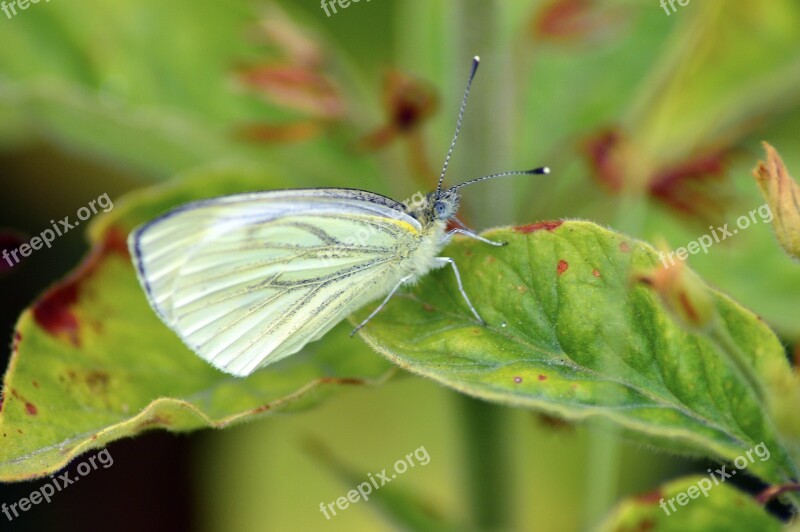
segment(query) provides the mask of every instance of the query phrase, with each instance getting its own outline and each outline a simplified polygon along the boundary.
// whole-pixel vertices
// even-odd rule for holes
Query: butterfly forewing
[[[397,281],[400,253],[419,235],[420,223],[403,212],[401,204],[377,194],[343,189],[312,189],[247,194],[197,202],[172,211],[137,230],[131,237],[131,247],[140,277],[152,306],[194,351],[220,369],[243,376],[266,364],[296,352],[309,342],[317,339],[359,306],[384,294]]]

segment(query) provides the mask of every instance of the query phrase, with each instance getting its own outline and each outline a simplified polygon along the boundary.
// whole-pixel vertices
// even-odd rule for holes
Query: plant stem
[[[507,431],[507,412],[505,407],[474,399],[468,396],[458,395],[457,400],[463,426],[463,439],[464,443],[463,462],[466,476],[465,493],[472,515],[471,523],[479,530],[504,530],[509,528],[510,515],[512,515],[510,486],[511,482],[507,447],[504,443],[503,438]]]

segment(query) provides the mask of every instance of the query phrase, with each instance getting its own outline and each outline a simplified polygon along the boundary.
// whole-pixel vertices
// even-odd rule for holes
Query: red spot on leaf
[[[29,402],[26,402],[25,405],[26,413],[33,416],[37,415],[38,411],[35,405]]]
[[[405,140],[409,163],[413,172],[421,178],[427,180],[436,175],[436,169],[432,168],[427,158],[427,145],[419,127],[435,114],[439,106],[435,88],[430,84],[397,70],[390,70],[384,78],[382,93],[383,106],[386,117],[385,123],[362,137],[356,144],[356,151],[375,151],[383,148],[400,138]],[[430,185],[436,185],[434,180]]]
[[[0,412],[2,412],[5,400],[5,390],[0,390]]]
[[[619,244],[619,250],[624,253],[628,253],[631,249],[629,244],[624,241]]]
[[[51,335],[67,337],[75,346],[79,345],[79,326],[77,318],[72,311],[72,307],[76,304],[79,298],[81,284],[90,277],[110,254],[123,255],[128,260],[129,256],[124,233],[115,228],[110,228],[107,232],[103,241],[100,245],[94,247],[83,263],[64,280],[47,291],[33,306],[33,316],[38,325]]]
[[[514,230],[516,232],[525,234],[534,232],[543,229],[548,231],[552,231],[559,227],[563,222],[563,220],[558,220],[554,221],[546,221],[538,222],[531,224],[520,226],[515,227]]]
[[[602,36],[619,34],[618,28],[620,20],[624,20],[624,13],[618,9],[608,9],[603,3],[592,0],[552,0],[537,11],[531,25],[531,32],[539,39],[558,42],[563,41],[593,41]]]
[[[677,212],[701,217],[706,220],[714,219],[723,213],[726,199],[720,192],[718,183],[725,178],[729,158],[724,150],[701,154],[657,171],[649,181],[649,191],[652,196]]]
[[[624,177],[619,159],[620,145],[622,141],[622,135],[618,129],[614,128],[602,131],[585,141],[583,150],[587,158],[594,177],[597,181],[613,191],[620,191],[624,181]]]
[[[592,273],[594,276],[599,278],[601,276],[600,272],[596,269],[593,269]]]
[[[304,66],[273,64],[240,69],[238,76],[239,80],[246,86],[255,90],[267,100],[278,105],[302,111],[316,117],[330,119],[340,117],[344,112],[344,103],[335,85],[325,74]]]
[[[541,381],[547,380],[548,377],[546,375],[540,374],[538,376],[538,380]]]
[[[522,382],[523,381],[522,377],[518,376],[515,376],[514,378],[514,382],[518,384]]]
[[[447,221],[446,229],[446,233],[454,230],[455,229],[462,229],[462,226],[452,219],[451,219]]]
[[[692,323],[698,323],[700,319],[696,309],[692,305],[690,300],[688,296],[685,292],[681,291],[678,295],[678,299],[680,304],[683,308]]]
[[[635,500],[644,504],[654,504],[659,502],[663,497],[663,493],[659,490],[654,490],[637,496],[636,495]]]
[[[56,336],[66,334],[75,346],[79,345],[78,334],[78,321],[70,309],[78,300],[78,283],[70,283],[55,287],[36,303],[33,309],[34,318],[39,325],[49,333]]]
[[[22,339],[22,335],[19,331],[15,330],[12,342],[11,350],[12,354],[18,351],[19,345]]]
[[[557,273],[560,275],[564,273],[568,268],[569,266],[568,262],[561,260],[560,259],[557,268]]]

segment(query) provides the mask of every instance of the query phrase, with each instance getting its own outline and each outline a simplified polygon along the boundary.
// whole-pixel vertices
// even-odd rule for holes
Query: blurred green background
[[[450,184],[496,171],[549,165],[551,177],[510,179],[465,190],[463,216],[476,228],[566,217],[586,218],[650,241],[678,247],[764,203],[749,172],[761,156],[760,140],[774,144],[796,176],[800,169],[800,5],[794,0],[708,0],[665,11],[656,1],[610,0],[499,1],[363,0],[327,17],[317,1],[250,2],[89,0],[77,5],[56,0],[0,17],[0,235],[3,244],[27,239],[106,192],[116,204],[127,191],[162,182],[184,171],[218,167],[267,168],[293,186],[359,187],[402,199],[431,186],[448,146],[471,57],[483,58],[448,178]],[[116,464],[9,524],[13,529],[218,530],[392,530],[376,504],[358,503],[326,522],[318,503],[334,501],[353,487],[304,444],[315,440],[356,472],[376,472],[423,445],[432,459],[384,489],[410,491],[447,516],[468,515],[464,402],[456,393],[415,377],[397,377],[381,388],[348,390],[307,411],[271,417],[233,429],[177,436],[155,433],[109,446]],[[596,525],[616,500],[688,471],[704,472],[709,464],[660,455],[589,424],[571,427],[524,412],[491,408],[506,437],[496,447],[515,498],[502,503],[515,530],[579,530]],[[799,337],[800,270],[779,250],[767,224],[760,223],[688,261],[704,278],[762,316],[782,337],[790,354]],[[12,268],[0,269],[0,322],[7,339],[0,347],[6,359],[15,318],[34,298],[78,263],[87,245],[77,229]],[[42,483],[0,485],[0,501],[14,502]]]

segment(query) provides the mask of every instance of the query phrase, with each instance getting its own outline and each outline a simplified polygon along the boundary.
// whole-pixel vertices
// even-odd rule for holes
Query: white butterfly
[[[383,302],[353,332],[361,328],[382,308],[401,285],[410,284],[433,269],[451,264],[460,290],[477,321],[483,322],[465,293],[455,261],[437,255],[455,232],[495,245],[501,245],[462,229],[446,230],[448,221],[455,218],[460,198],[457,189],[465,185],[503,175],[549,173],[547,168],[485,176],[442,191],[442,182],[459,131],[469,89],[479,62],[475,57],[460,111],[455,134],[436,190],[409,207],[379,194],[353,189],[303,189],[270,191],[227,196],[185,204],[137,228],[128,238],[131,255],[149,302],[164,322],[199,356],[224,371],[241,377],[298,351],[362,306],[385,295]]]

